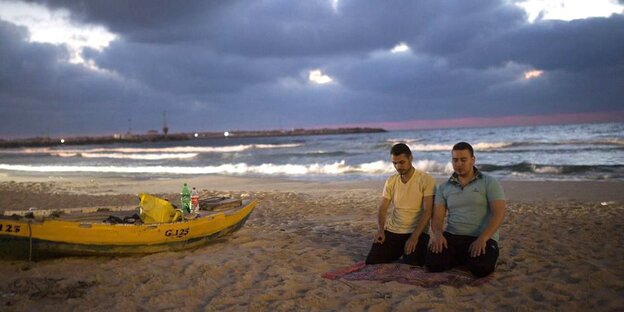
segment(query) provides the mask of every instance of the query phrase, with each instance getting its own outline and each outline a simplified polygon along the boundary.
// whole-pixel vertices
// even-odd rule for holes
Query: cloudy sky
[[[380,126],[392,129],[403,128],[588,121],[624,121],[624,0],[550,0],[365,1],[345,0],[179,1],[157,0],[30,1],[26,2],[0,0],[0,137],[48,135],[125,133],[130,128],[135,133],[161,129],[165,110],[170,132],[305,128],[331,126]]]

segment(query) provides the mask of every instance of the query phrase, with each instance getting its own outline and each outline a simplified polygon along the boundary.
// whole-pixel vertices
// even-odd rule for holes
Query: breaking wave
[[[250,165],[245,163],[225,164],[214,166],[95,166],[29,165],[0,164],[0,170],[31,172],[61,172],[124,173],[181,174],[253,174],[276,175],[298,175],[315,174],[319,175],[362,174],[389,174],[395,172],[391,162],[379,161],[348,166],[344,160],[328,164],[272,164]],[[415,161],[413,166],[422,171],[435,172],[448,172],[450,164],[442,164],[429,160]]]
[[[378,175],[387,175],[395,173],[392,163],[385,161],[378,161],[352,165],[348,165],[344,160],[328,164],[277,164],[267,163],[259,165],[251,165],[244,163],[233,163],[211,166],[123,166],[39,165],[0,164],[0,170],[40,173],[89,173],[138,174],[183,175],[202,174],[228,174],[243,175],[247,174],[296,176],[311,175],[323,175],[327,176],[351,174]],[[503,165],[479,164],[479,169],[501,177],[509,176],[560,177],[592,177],[596,179],[624,178],[624,165],[597,166],[581,165],[542,165],[523,162],[515,164]],[[414,168],[433,174],[445,176],[453,172],[451,163],[442,163],[431,160],[413,161]]]
[[[196,157],[199,153],[170,153],[156,154],[152,153],[136,154],[114,153],[89,153],[83,152],[79,153],[73,152],[61,152],[57,153],[51,153],[55,156],[64,157],[72,157],[95,158],[124,159],[141,160],[154,160],[177,159],[188,159]]]
[[[408,144],[413,151],[448,151],[450,152],[454,144]],[[484,151],[505,148],[513,146],[513,143],[501,142],[481,142],[479,143],[472,144],[473,149],[479,151]]]
[[[556,142],[533,141],[517,142],[482,142],[471,144],[475,151],[497,151],[504,150],[512,152],[524,151],[517,148],[524,148],[528,151],[533,150],[537,150],[542,151],[544,146],[569,146],[574,149],[585,148],[583,149],[606,148],[620,148],[624,147],[624,140],[617,138],[610,139],[590,140],[572,140]],[[412,151],[428,152],[445,151],[450,152],[454,144],[427,144],[417,143],[422,140],[411,140],[397,141],[387,140],[393,143],[404,142],[409,146]],[[540,146],[540,148],[536,148],[536,146]],[[556,148],[559,150],[562,148]],[[549,150],[553,149],[545,149]]]
[[[49,154],[55,156],[69,157],[72,153],[76,154],[95,153],[151,153],[155,154],[172,153],[216,153],[239,152],[247,150],[267,149],[288,148],[292,148],[304,145],[300,143],[291,143],[289,144],[250,144],[227,146],[216,146],[212,147],[194,146],[183,146],[169,147],[147,148],[119,147],[103,148],[81,149],[67,149],[43,148],[32,148],[13,150],[0,150],[0,153],[21,154]]]
[[[515,173],[526,173],[546,175],[573,175],[598,173],[598,172],[611,175],[615,177],[620,177],[624,175],[624,165],[559,165],[537,164],[524,162],[508,165],[500,165],[482,164],[477,166],[485,172],[496,171],[505,171]]]

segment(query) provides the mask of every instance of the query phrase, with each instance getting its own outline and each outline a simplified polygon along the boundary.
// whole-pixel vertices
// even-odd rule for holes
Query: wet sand
[[[38,208],[59,208],[122,205],[138,205],[137,192],[149,192],[176,199],[183,180],[210,192],[235,195],[248,194],[262,201],[245,226],[231,236],[195,250],[134,257],[103,258],[99,257],[54,259],[36,262],[0,260],[0,310],[15,311],[34,310],[118,310],[131,311],[174,310],[195,311],[228,310],[334,310],[411,311],[420,309],[531,310],[624,310],[624,232],[621,227],[624,216],[624,182],[537,182],[503,181],[509,199],[507,215],[501,230],[501,255],[493,280],[480,286],[425,288],[393,282],[327,280],[320,277],[324,273],[363,260],[369,249],[375,227],[376,209],[383,180],[319,183],[266,178],[208,177],[186,179],[140,180],[117,178],[0,176],[0,210]]]

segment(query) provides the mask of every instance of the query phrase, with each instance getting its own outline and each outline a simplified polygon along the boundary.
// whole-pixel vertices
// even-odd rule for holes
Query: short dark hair
[[[406,144],[402,143],[398,143],[394,145],[393,145],[391,149],[390,153],[395,156],[398,156],[402,154],[409,158],[412,154],[411,150],[410,149]]]
[[[453,146],[452,150],[469,150],[472,157],[474,157],[474,152],[473,148],[469,143],[465,142],[459,142]]]

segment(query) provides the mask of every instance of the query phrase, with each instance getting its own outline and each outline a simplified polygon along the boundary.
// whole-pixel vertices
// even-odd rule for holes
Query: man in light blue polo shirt
[[[472,146],[464,141],[455,145],[452,150],[452,163],[454,172],[448,181],[438,186],[435,198],[435,202],[431,226],[432,230],[428,252],[426,256],[426,267],[429,272],[441,272],[459,265],[466,265],[473,275],[480,277],[486,276],[493,272],[499,255],[498,244],[499,235],[498,230],[503,221],[506,208],[505,196],[502,188],[498,181],[492,177],[479,171],[474,165],[475,161],[474,152]],[[444,220],[448,211],[448,224],[446,230],[443,229]]]

